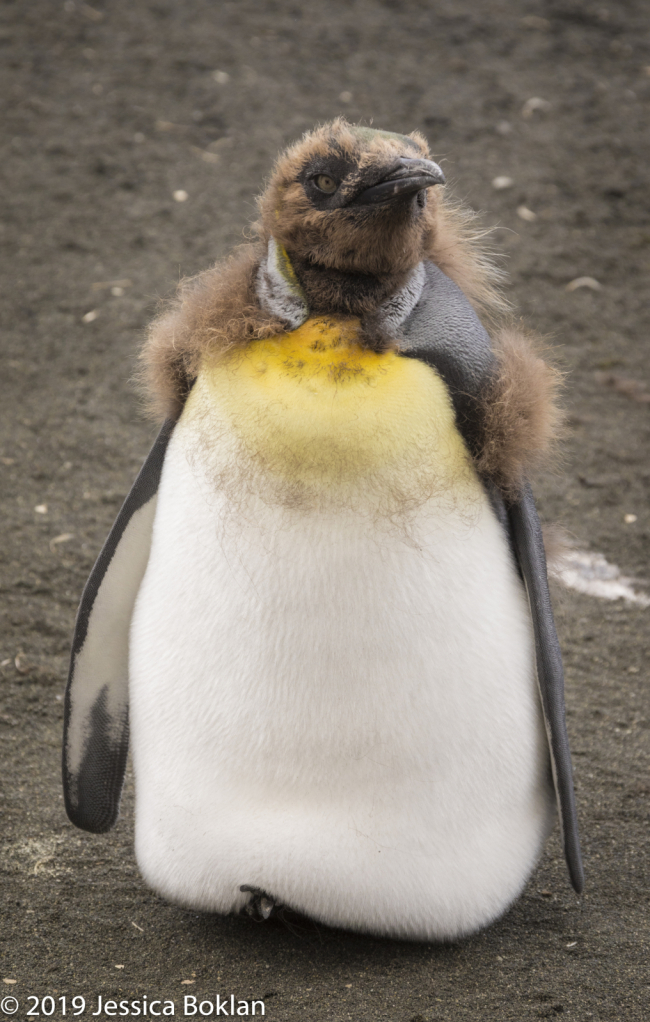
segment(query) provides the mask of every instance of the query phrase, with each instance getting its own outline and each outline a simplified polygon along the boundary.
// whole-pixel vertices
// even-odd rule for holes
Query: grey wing
[[[534,629],[538,683],[549,747],[565,856],[571,883],[578,894],[585,887],[574,793],[571,758],[565,719],[564,678],[561,653],[555,626],[548,587],[546,560],[541,527],[531,489],[527,484],[520,499],[508,505],[507,510],[513,547],[526,586]]]
[[[546,562],[541,528],[530,486],[526,487],[520,499],[507,505],[494,484],[485,480],[486,490],[504,530],[526,587],[535,636],[537,676],[547,734],[566,861],[572,884],[578,893],[582,892],[584,882],[573,787],[571,761],[565,721],[564,682],[561,654],[548,589]],[[496,367],[489,337],[463,293],[437,266],[425,263],[426,281],[420,301],[402,328],[403,339],[399,349],[403,355],[424,361],[438,371],[448,387],[455,409],[457,426],[473,454],[480,445],[482,431],[480,398]]]
[[[63,756],[63,785],[66,810],[71,821],[82,829],[99,833],[110,829],[117,819],[128,750],[128,645],[131,616],[148,560],[158,487],[166,450],[174,425],[173,421],[167,419],[118,515],[85,587],[77,615],[65,701]]]

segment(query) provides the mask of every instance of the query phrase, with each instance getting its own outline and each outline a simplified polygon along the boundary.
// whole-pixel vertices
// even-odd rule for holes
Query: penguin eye
[[[321,174],[314,179],[317,187],[322,191],[328,194],[331,194],[335,192],[338,186],[337,182],[331,177],[329,175]]]

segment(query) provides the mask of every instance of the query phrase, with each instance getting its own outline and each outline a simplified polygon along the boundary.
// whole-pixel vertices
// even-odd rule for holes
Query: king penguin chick
[[[176,306],[152,326],[144,357],[152,394],[167,419],[98,559],[81,601],[66,700],[64,779],[67,811],[75,824],[90,831],[107,831],[117,818],[130,727],[136,788],[136,855],[143,876],[158,893],[186,907],[215,912],[257,911],[265,918],[281,904],[329,925],[394,937],[442,941],[469,934],[500,916],[518,896],[534,867],[558,810],[570,877],[577,892],[583,883],[564,711],[562,664],[548,595],[543,540],[526,474],[553,432],[553,374],[514,328],[485,329],[502,311],[489,264],[472,243],[464,213],[443,200],[444,177],[421,137],[354,127],[339,119],[309,134],[281,156],[260,202],[259,240],[182,286]]]

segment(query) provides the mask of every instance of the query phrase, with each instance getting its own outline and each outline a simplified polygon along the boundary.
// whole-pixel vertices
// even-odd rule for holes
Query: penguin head
[[[406,135],[350,125],[340,118],[309,133],[279,157],[270,181],[259,202],[261,215],[260,232],[266,242],[271,236],[284,247],[300,278],[300,267],[332,272],[394,279],[396,288],[422,259],[434,229],[436,199],[428,197],[431,186],[444,183],[444,176],[439,166],[430,160],[426,140],[416,132]],[[307,284],[313,288],[314,274],[310,272]]]

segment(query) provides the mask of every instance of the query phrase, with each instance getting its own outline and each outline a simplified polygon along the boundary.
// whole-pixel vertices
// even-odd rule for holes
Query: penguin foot
[[[251,898],[246,904],[243,909],[244,912],[256,921],[265,921],[275,915],[282,909],[282,905],[260,888],[249,885],[241,885],[239,889],[241,892],[253,894]]]

